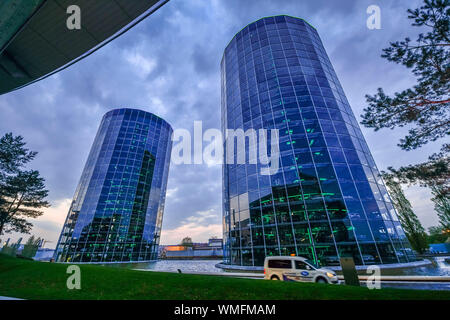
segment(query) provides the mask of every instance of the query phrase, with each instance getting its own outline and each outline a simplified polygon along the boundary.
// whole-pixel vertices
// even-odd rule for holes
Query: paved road
[[[423,290],[450,290],[450,277],[434,276],[382,276],[381,283],[382,288],[414,289]],[[261,273],[248,273],[226,272],[213,272],[209,273],[201,272],[183,272],[183,273],[203,275],[208,275],[232,277],[255,279],[263,279],[264,275]],[[366,285],[367,276],[360,276],[360,281],[362,285]],[[147,269],[133,269],[136,270],[151,272],[168,272],[166,271],[159,271]],[[339,279],[343,282],[343,277],[339,275]]]
[[[0,300],[23,300],[25,299],[14,298],[12,297],[0,296]]]
[[[407,289],[424,290],[450,290],[450,283],[448,282],[394,282],[391,281],[387,282],[381,282],[381,287],[384,288]]]

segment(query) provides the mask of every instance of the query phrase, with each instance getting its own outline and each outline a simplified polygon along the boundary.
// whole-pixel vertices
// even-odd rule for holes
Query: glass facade
[[[250,24],[237,33],[225,49],[221,65],[222,87],[222,129],[224,135],[226,129],[279,129],[280,168],[275,175],[260,175],[260,164],[224,164],[223,169],[223,200],[224,258],[226,264],[247,266],[262,266],[265,256],[293,254],[306,257],[322,265],[338,265],[340,257],[351,256],[358,265],[406,262],[416,260],[414,256],[366,142],[316,30],[302,19],[286,16],[266,17]],[[228,151],[225,146],[225,160]]]
[[[172,128],[166,121],[150,113],[139,110],[124,108],[110,111],[104,115],[77,188],[55,251],[55,260],[61,262],[115,262],[156,260],[163,214],[172,142],[171,140]]]

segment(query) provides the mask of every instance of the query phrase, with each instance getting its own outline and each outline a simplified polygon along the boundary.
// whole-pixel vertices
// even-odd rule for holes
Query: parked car
[[[264,272],[266,280],[294,281],[299,282],[311,282],[335,284],[339,283],[338,277],[334,271],[317,266],[311,261],[306,258],[297,256],[275,256],[271,257],[266,257],[264,264]]]

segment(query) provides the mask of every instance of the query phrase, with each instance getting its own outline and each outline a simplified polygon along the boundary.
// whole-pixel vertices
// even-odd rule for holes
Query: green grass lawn
[[[384,289],[380,290],[368,290],[367,288],[307,283],[298,283],[234,278],[217,276],[135,271],[127,269],[89,265],[80,265],[81,271],[81,290],[69,290],[66,286],[67,279],[70,275],[66,273],[68,265],[53,263],[36,262],[0,255],[0,295],[29,299],[243,299],[247,300],[252,299],[450,299],[450,292],[441,291],[407,290]]]

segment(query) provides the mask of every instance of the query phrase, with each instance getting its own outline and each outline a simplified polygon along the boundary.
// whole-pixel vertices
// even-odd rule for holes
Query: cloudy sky
[[[359,119],[365,104],[365,94],[374,93],[379,86],[391,93],[411,86],[415,80],[405,68],[388,62],[380,57],[381,52],[390,42],[412,36],[418,31],[408,22],[406,8],[416,8],[422,1],[366,0],[291,0],[172,0],[155,13],[126,33],[94,54],[56,75],[17,91],[0,96],[0,134],[11,131],[24,137],[30,149],[40,152],[31,167],[40,171],[46,180],[52,205],[35,223],[33,233],[50,241],[49,247],[55,246],[72,197],[102,116],[108,110],[119,107],[139,108],[156,114],[166,119],[175,129],[184,128],[193,131],[193,120],[203,121],[203,129],[220,128],[220,62],[224,48],[234,35],[247,24],[264,16],[286,14],[303,18],[317,28],[355,114]],[[221,237],[221,166],[193,165],[171,165],[170,170],[161,244],[179,243],[184,236],[191,236],[194,241],[204,241],[215,235]],[[363,128],[363,132],[380,169],[425,161],[428,155],[439,149],[439,143],[431,144],[417,151],[404,152],[396,145],[406,130],[386,130],[378,132]],[[437,220],[427,188],[411,187],[405,191],[425,228],[436,224]],[[366,25],[368,5],[377,4],[381,9],[382,30],[369,30]]]

